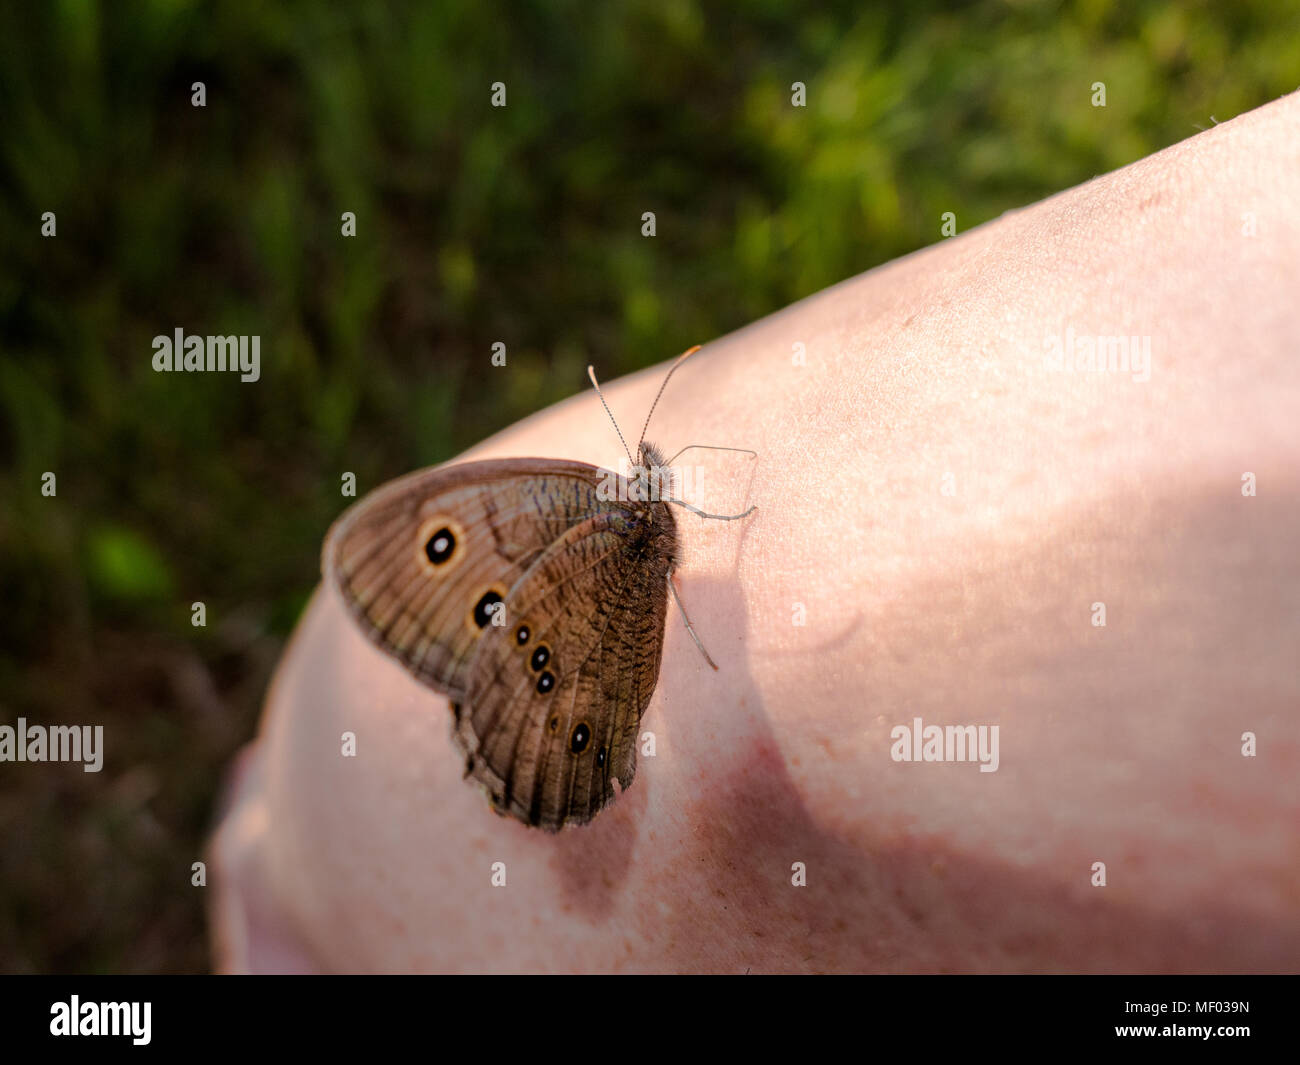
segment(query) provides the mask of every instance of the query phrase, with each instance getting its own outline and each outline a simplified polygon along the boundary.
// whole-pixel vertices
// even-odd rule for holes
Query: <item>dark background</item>
[[[466,3],[301,5],[65,1],[3,4],[0,36],[0,723],[103,724],[106,766],[0,763],[0,971],[203,971],[208,965],[203,890],[190,887],[229,758],[253,733],[268,676],[317,578],[320,539],[341,508],[340,474],[355,471],[359,494],[402,472],[444,460],[496,430],[584,387],[588,361],[607,379],[665,359],[842,279],[939,239],[942,212],[954,211],[960,231],[1136,159],[1300,87],[1300,27],[1293,4],[1128,2],[827,4],[814,16],[783,2]],[[190,333],[261,335],[261,381],[245,385],[234,375],[154,373],[151,340],[180,326]],[[488,106],[494,81],[507,83],[507,108]],[[208,627],[191,627],[191,602],[207,603]],[[791,82],[806,82],[808,107],[791,107]],[[41,238],[41,212],[57,213],[57,237]],[[340,236],[341,212],[357,213],[357,237]],[[641,212],[656,212],[658,236],[641,237]],[[490,366],[493,342],[508,345],[507,368]],[[191,107],[192,82],[206,83],[207,108]],[[57,473],[57,497],[40,495],[43,472]],[[1091,106],[1093,82],[1106,83],[1107,107]]]

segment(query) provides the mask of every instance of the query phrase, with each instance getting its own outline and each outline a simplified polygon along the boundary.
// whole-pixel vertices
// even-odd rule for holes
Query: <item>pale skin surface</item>
[[[591,825],[552,836],[493,815],[462,771],[450,740],[448,705],[367,643],[327,592],[318,593],[283,660],[213,852],[218,963],[224,970],[471,971],[1292,971],[1300,970],[1300,561],[1300,390],[1296,348],[1300,330],[1300,95],[1215,127],[1142,162],[853,279],[710,344],[677,372],[650,429],[667,454],[691,442],[755,448],[760,458],[695,451],[682,459],[708,467],[699,501],[718,511],[760,508],[742,523],[706,522],[680,511],[682,601],[720,671],[710,671],[670,603],[661,679],[641,725],[657,737],[630,790]],[[496,436],[466,457],[553,455],[617,467],[621,446],[591,390]],[[891,727],[927,723],[1000,725],[1000,768],[891,761]],[[1045,372],[1044,337],[1073,332],[1151,336],[1151,375]],[[633,443],[664,368],[605,385],[611,407]],[[340,757],[340,735],[357,733],[357,757]],[[507,886],[491,887],[491,863],[506,863]],[[1258,736],[1258,756],[1242,757],[1244,731]],[[791,886],[794,862],[805,862],[807,887]],[[1257,496],[1242,496],[1243,473],[1256,474]],[[1105,862],[1106,887],[1093,887],[1093,862]]]

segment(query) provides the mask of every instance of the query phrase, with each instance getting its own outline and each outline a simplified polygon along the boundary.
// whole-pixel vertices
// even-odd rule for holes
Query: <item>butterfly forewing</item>
[[[463,698],[470,660],[478,640],[499,616],[497,606],[530,565],[573,525],[619,505],[599,498],[600,471],[586,464],[548,460],[503,460],[461,464],[410,475],[384,486],[352,507],[332,529],[324,547],[323,570],[369,638],[426,684],[454,698]]]

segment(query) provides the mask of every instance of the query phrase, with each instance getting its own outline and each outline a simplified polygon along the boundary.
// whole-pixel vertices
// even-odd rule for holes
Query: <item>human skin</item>
[[[1300,971],[1300,561],[1300,389],[1295,358],[1300,326],[1300,96],[1292,96],[1205,132],[1143,161],[850,280],[705,346],[670,382],[647,435],[669,453],[691,442],[753,448],[759,457],[692,451],[682,461],[707,467],[700,501],[715,510],[759,509],[743,522],[713,522],[679,511],[681,600],[719,671],[709,669],[670,603],[660,681],[641,724],[656,738],[630,789],[590,825],[551,835],[492,814],[452,748],[448,704],[372,646],[324,588],[308,609],[273,681],[260,734],[243,756],[213,848],[217,964],[234,971]],[[616,467],[622,447],[591,390],[495,436],[463,458],[548,455]],[[999,725],[999,766],[893,761],[891,729],[918,717],[927,725]],[[1044,337],[1073,333],[1150,336],[1151,374],[1049,372]],[[635,435],[663,378],[663,366],[602,386],[625,435]],[[343,732],[356,733],[356,757],[340,756]],[[506,886],[491,885],[495,862],[506,865]],[[1257,754],[1243,756],[1244,732],[1255,733]]]

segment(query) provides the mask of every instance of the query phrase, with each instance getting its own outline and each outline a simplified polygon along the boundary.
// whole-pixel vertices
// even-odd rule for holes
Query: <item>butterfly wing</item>
[[[615,798],[613,779],[625,790],[634,779],[639,723],[657,682],[661,658],[667,598],[666,583],[675,550],[675,527],[665,504],[656,503],[596,515],[575,526],[534,562],[506,599],[507,626],[484,634],[473,660],[467,701],[458,709],[455,735],[467,759],[467,770],[486,786],[495,809],[553,831],[568,823],[586,823]]]
[[[366,635],[424,683],[456,700],[465,700],[471,661],[479,641],[500,617],[499,605],[536,560],[575,526],[596,515],[621,509],[618,502],[599,498],[603,472],[584,463],[538,459],[508,459],[459,464],[415,473],[386,484],[351,507],[330,530],[323,549],[322,570]]]

